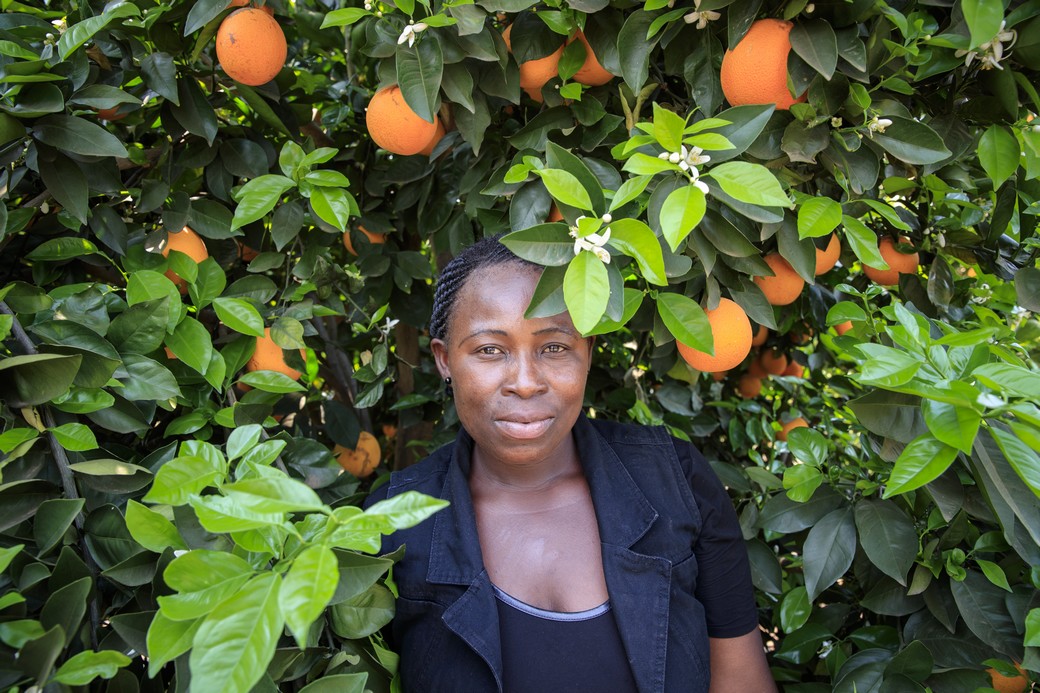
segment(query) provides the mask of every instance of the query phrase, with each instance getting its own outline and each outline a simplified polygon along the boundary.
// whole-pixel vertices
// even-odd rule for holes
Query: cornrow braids
[[[438,277],[429,328],[430,336],[435,339],[446,340],[456,300],[459,292],[474,271],[499,265],[513,263],[541,270],[542,266],[520,258],[500,242],[501,234],[484,238],[465,248],[445,266]]]

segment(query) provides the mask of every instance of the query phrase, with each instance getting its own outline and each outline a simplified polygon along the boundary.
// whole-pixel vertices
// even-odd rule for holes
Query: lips
[[[508,418],[496,419],[494,423],[499,430],[508,437],[520,440],[531,440],[539,437],[546,433],[556,417],[544,415],[532,415],[530,416],[512,416]]]

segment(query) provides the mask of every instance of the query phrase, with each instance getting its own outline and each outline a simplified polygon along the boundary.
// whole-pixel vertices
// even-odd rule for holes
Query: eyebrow
[[[538,330],[532,334],[539,336],[547,334],[561,334],[571,337],[580,337],[576,330],[569,328],[557,326],[551,326]],[[461,344],[475,337],[485,335],[503,337],[509,336],[507,332],[499,329],[488,328],[477,330],[459,340]]]

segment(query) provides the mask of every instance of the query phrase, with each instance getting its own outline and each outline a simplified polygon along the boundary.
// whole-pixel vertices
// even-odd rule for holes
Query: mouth
[[[508,419],[496,419],[495,424],[503,434],[508,437],[520,440],[530,440],[538,438],[546,432],[552,424],[555,418],[551,416],[534,416],[530,417],[516,417]]]

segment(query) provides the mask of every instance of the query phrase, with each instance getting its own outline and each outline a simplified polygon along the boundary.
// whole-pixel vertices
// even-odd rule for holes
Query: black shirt
[[[503,693],[579,693],[590,692],[633,693],[637,690],[609,602],[582,612],[556,612],[533,607],[496,588],[502,653]]]

